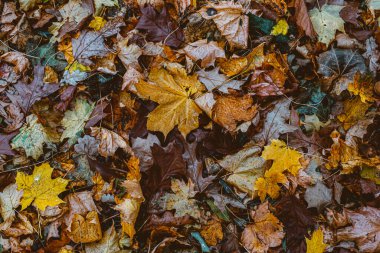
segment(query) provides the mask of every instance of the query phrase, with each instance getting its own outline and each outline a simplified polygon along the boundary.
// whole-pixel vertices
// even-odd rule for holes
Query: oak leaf
[[[16,183],[19,190],[23,190],[23,196],[21,200],[22,210],[26,208],[31,204],[43,212],[47,206],[55,206],[61,203],[65,202],[57,196],[64,191],[69,181],[65,179],[59,177],[51,180],[51,175],[54,169],[47,163],[43,163],[43,164],[34,168],[32,175],[28,175],[22,172],[17,172],[16,179]]]
[[[312,234],[311,239],[306,238],[306,242],[307,248],[306,253],[323,253],[328,245],[324,243],[324,241],[323,230],[320,228],[312,232]]]
[[[246,249],[253,253],[264,253],[268,252],[269,248],[280,246],[285,234],[283,231],[283,226],[281,222],[270,211],[268,201],[259,205],[255,211],[251,211],[250,215],[253,221],[253,223],[247,225],[244,230],[242,234],[241,239],[242,243]]]
[[[197,75],[188,76],[183,68],[175,68],[161,69],[153,68],[149,75],[149,80],[154,83],[148,83],[141,80],[135,85],[139,95],[147,99],[153,100],[159,104],[148,116],[147,126],[148,130],[155,131],[159,131],[163,133],[165,137],[177,125],[179,130],[184,137],[191,131],[199,127],[198,116],[202,111],[195,103],[193,99],[200,94],[203,89],[202,85],[197,79]]]

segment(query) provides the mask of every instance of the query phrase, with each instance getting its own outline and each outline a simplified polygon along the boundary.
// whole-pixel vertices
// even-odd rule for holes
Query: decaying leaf
[[[85,252],[87,253],[110,252],[108,253],[115,252],[119,252],[120,250],[118,238],[118,236],[113,225],[103,233],[103,237],[102,238],[99,242],[86,244],[85,248]]]
[[[61,141],[67,138],[69,145],[75,144],[78,139],[81,135],[83,131],[86,122],[90,117],[95,104],[89,104],[86,100],[80,99],[76,99],[74,110],[70,111],[66,111],[66,112],[62,121],[62,125],[65,129],[61,136]]]
[[[252,253],[257,252],[263,253],[268,252],[269,248],[280,246],[285,234],[283,231],[283,226],[281,222],[270,212],[269,208],[269,204],[270,203],[266,202],[259,205],[255,211],[251,211],[250,215],[253,221],[253,223],[246,226],[242,234],[242,238],[241,239],[244,246],[247,249]]]
[[[37,116],[31,113],[26,119],[27,124],[20,129],[20,133],[13,138],[11,144],[12,148],[22,148],[25,152],[27,156],[30,156],[37,160],[43,153],[44,144],[52,144],[55,140],[39,122]]]
[[[92,127],[91,128],[91,135],[95,137],[100,142],[98,147],[98,151],[100,155],[105,156],[103,157],[113,156],[117,149],[120,148],[124,150],[128,153],[132,153],[131,147],[127,144],[127,143],[121,136],[116,133],[104,128]]]
[[[15,184],[11,184],[4,188],[4,189],[0,194],[0,211],[3,221],[4,222],[0,224],[0,230],[3,230],[9,227],[15,218],[16,213],[15,210],[20,204],[20,201],[23,194],[23,191],[21,191],[17,190],[17,185]]]
[[[263,176],[263,167],[265,163],[264,159],[258,156],[261,150],[260,147],[249,145],[243,149],[235,154],[226,156],[220,161],[218,161],[219,165],[232,174],[227,177],[226,181],[235,186],[242,191],[247,193],[251,196],[253,196],[253,187],[255,183],[258,178]]]
[[[357,122],[365,117],[366,112],[370,106],[370,104],[364,103],[363,103],[359,97],[358,97],[351,100],[346,100],[344,103],[344,113],[341,114],[336,117],[343,123],[343,126],[346,131],[347,130]]]
[[[201,60],[201,66],[202,68],[206,68],[214,65],[216,58],[225,58],[225,54],[224,50],[220,47],[219,47],[217,43],[212,41],[211,42],[207,42],[207,40],[200,40],[186,46],[184,49],[187,55],[194,61]]]
[[[188,184],[180,180],[176,179],[172,179],[172,183],[171,188],[174,193],[166,193],[161,199],[161,204],[164,210],[175,210],[175,217],[179,217],[189,215],[196,219],[200,219],[200,211],[196,201],[194,197],[196,193],[194,190],[194,184],[189,180]]]
[[[208,245],[213,246],[217,245],[218,241],[221,241],[223,238],[222,226],[220,222],[216,219],[211,219],[202,230],[200,233],[205,240]]]
[[[216,89],[224,93],[228,93],[228,89],[240,90],[242,85],[246,82],[242,80],[237,80],[230,78],[223,74],[219,73],[219,67],[217,67],[212,70],[208,71],[204,71],[203,69],[197,72],[200,82],[205,85],[208,91],[212,91],[212,90]]]
[[[252,120],[258,112],[257,105],[253,105],[253,99],[248,95],[242,97],[238,97],[231,95],[222,96],[218,97],[214,106],[212,110],[212,119],[217,123],[224,127],[230,131],[235,131],[237,127],[237,122],[244,122]]]
[[[47,206],[55,206],[61,203],[65,203],[57,195],[65,191],[68,180],[59,177],[51,180],[51,175],[54,169],[47,163],[43,163],[43,164],[34,168],[32,175],[29,175],[22,172],[18,172],[16,178],[16,182],[18,190],[23,190],[23,195],[21,200],[22,210],[26,208],[31,204],[43,212]]]
[[[197,75],[188,76],[183,68],[173,68],[166,70],[162,68],[160,69],[152,69],[149,75],[149,80],[155,83],[148,83],[141,80],[140,82],[135,85],[139,95],[145,98],[157,102],[159,105],[154,111],[149,114],[147,124],[147,129],[154,131],[160,131],[166,136],[176,125],[181,133],[185,136],[191,131],[198,127],[198,116],[201,112],[201,110],[192,99],[199,95],[203,88],[201,83],[197,79]]]
[[[210,4],[202,8],[200,12],[203,18],[207,19],[211,19],[214,21],[222,35],[225,36],[228,41],[232,47],[243,48],[247,48],[248,38],[248,17],[243,14],[243,6],[240,4],[236,4],[232,2],[224,2],[217,4]]]
[[[320,9],[316,7],[309,12],[311,21],[315,30],[318,35],[318,40],[323,43],[329,45],[331,41],[335,38],[336,31],[345,32],[344,27],[344,23],[343,19],[339,16],[339,12],[342,10],[343,6],[335,5],[324,4]]]
[[[74,242],[79,243],[87,243],[96,241],[102,238],[102,232],[100,223],[97,212],[95,211],[91,211],[84,217],[79,214],[74,214],[72,222],[71,221],[70,237]]]

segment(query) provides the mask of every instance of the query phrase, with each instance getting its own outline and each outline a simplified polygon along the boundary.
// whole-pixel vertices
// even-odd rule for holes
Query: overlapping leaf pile
[[[257,0],[253,1],[140,0],[5,0],[0,3],[0,252],[87,252],[189,252],[251,253],[280,252],[299,253],[346,252],[380,252],[380,211],[379,207],[380,161],[379,105],[380,101],[380,7],[378,1]]]

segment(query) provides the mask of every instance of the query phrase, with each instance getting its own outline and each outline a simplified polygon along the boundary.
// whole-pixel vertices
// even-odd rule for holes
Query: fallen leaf
[[[56,140],[49,135],[43,125],[40,124],[36,115],[32,114],[26,118],[26,124],[21,128],[19,133],[13,138],[11,144],[12,148],[22,148],[25,152],[27,156],[30,156],[36,160],[44,153],[43,150],[44,144],[51,144]]]
[[[102,252],[106,253],[118,252],[120,251],[119,242],[117,234],[113,225],[110,228],[105,231],[102,238],[99,242],[86,244],[85,248],[85,252],[88,253],[95,253]]]
[[[308,208],[316,207],[320,210],[323,207],[332,202],[332,191],[330,188],[326,187],[324,183],[322,181],[318,180],[315,185],[311,186],[306,189],[304,198],[308,204]]]
[[[280,172],[272,170],[269,170],[265,172],[264,176],[257,179],[254,186],[254,190],[257,191],[257,195],[259,196],[261,201],[264,201],[267,195],[268,195],[273,199],[275,199],[279,197],[281,188],[278,184],[284,184],[288,182],[287,177]]]
[[[69,181],[65,179],[59,177],[51,180],[51,175],[54,169],[47,163],[43,163],[43,164],[34,168],[32,175],[29,175],[22,172],[17,172],[16,179],[16,183],[19,190],[23,190],[23,196],[21,200],[22,210],[26,208],[31,204],[43,212],[47,206],[55,206],[61,203],[65,203],[57,196],[61,193],[66,190],[66,187]]]
[[[144,172],[148,170],[152,167],[154,162],[151,147],[155,144],[161,145],[159,140],[155,135],[148,133],[146,139],[138,137],[139,138],[133,139],[131,141],[132,145],[132,149],[135,154],[139,159],[140,161],[140,168],[141,172]]]
[[[255,135],[254,138],[257,141],[263,141],[263,140],[267,141],[270,139],[275,139],[279,138],[280,134],[290,133],[297,130],[297,127],[290,125],[286,123],[290,118],[290,112],[289,107],[291,103],[290,99],[285,98],[278,101],[275,105],[272,111],[268,113],[266,117],[264,122],[264,126],[261,132]]]
[[[103,27],[106,23],[107,21],[101,17],[99,16],[95,16],[91,22],[90,21],[89,27],[95,29],[93,30],[97,31],[103,28]]]
[[[204,19],[212,19],[215,23],[217,25],[218,29],[227,40],[232,47],[241,48],[246,48],[248,41],[248,17],[244,13],[243,6],[240,4],[232,2],[224,2],[218,4],[210,3],[206,6],[203,7],[200,11],[200,13]]]
[[[17,135],[17,132],[14,132],[10,134],[5,134],[5,135],[0,133],[0,155],[15,155],[15,153],[12,149],[9,143],[12,138],[16,135]]]
[[[373,93],[373,87],[371,78],[367,78],[359,73],[356,73],[353,82],[352,82],[348,84],[348,88],[347,90],[352,94],[360,97],[362,103],[374,102]]]
[[[137,70],[139,67],[138,59],[142,54],[142,50],[138,45],[134,44],[129,44],[129,40],[126,38],[122,39],[120,39],[117,44],[118,52],[118,56],[125,68],[129,69],[131,67],[132,69],[136,68]]]
[[[324,243],[324,237],[323,232],[321,228],[320,228],[312,232],[312,234],[311,239],[306,238],[306,240],[307,248],[306,253],[323,253],[327,247],[328,245]]]
[[[20,201],[23,194],[23,191],[18,191],[17,189],[17,185],[15,184],[11,184],[4,188],[4,189],[0,194],[0,211],[3,221],[0,225],[0,230],[4,230],[10,227],[15,218],[16,213],[15,209],[17,209],[20,204]]]
[[[205,238],[206,243],[210,246],[216,246],[218,242],[222,240],[223,238],[222,226],[220,222],[216,219],[211,219],[202,229],[200,233],[203,238]]]
[[[340,93],[348,88],[348,84],[352,82],[356,73],[358,72],[363,73],[367,72],[367,68],[365,64],[364,58],[356,51],[342,49],[338,49],[332,48],[331,50],[320,54],[318,57],[318,65],[319,63],[318,73],[322,75],[324,80],[329,86],[333,83],[333,90],[338,96]]]
[[[229,131],[235,131],[237,127],[237,123],[249,121],[253,119],[258,112],[258,106],[253,104],[253,100],[248,94],[243,97],[238,97],[231,95],[224,95],[226,96],[221,96],[217,98],[216,102],[212,110],[212,118],[215,122],[219,124],[225,128]]]
[[[160,199],[161,203],[160,202],[161,207],[165,210],[175,210],[175,217],[181,217],[186,215],[190,215],[196,219],[199,219],[201,214],[196,200],[195,201],[194,197],[196,193],[194,190],[194,184],[189,180],[188,184],[180,180],[176,179],[172,179],[171,184],[171,188],[174,193],[167,193]]]
[[[98,150],[99,154],[105,157],[113,156],[118,148],[120,148],[127,152],[131,154],[132,152],[131,148],[127,143],[121,136],[114,132],[104,128],[95,127],[91,127],[91,135],[95,137],[100,142],[99,145]]]
[[[76,143],[78,139],[83,132],[86,121],[89,120],[91,114],[94,108],[94,104],[89,104],[86,100],[82,99],[76,99],[74,110],[70,111],[66,111],[64,117],[61,122],[62,125],[65,129],[62,134],[60,140],[62,141],[68,137],[68,142],[70,146]]]
[[[104,6],[110,7],[117,6],[118,6],[118,1],[116,0],[94,0],[95,8],[95,13],[93,14],[98,15]]]
[[[304,31],[306,35],[312,38],[314,38],[316,34],[308,12],[308,10],[304,0],[295,0],[294,7],[295,5],[295,14],[296,24]]]
[[[100,32],[91,31],[87,30],[83,30],[80,35],[77,39],[73,38],[72,41],[73,55],[78,62],[86,66],[90,66],[94,64],[91,58],[94,57],[102,57],[106,56],[109,52],[105,44],[104,38]]]
[[[345,32],[344,27],[344,20],[339,16],[339,12],[343,9],[343,6],[335,5],[324,4],[320,9],[316,7],[310,11],[309,10],[310,19],[316,32],[318,35],[318,40],[323,43],[329,45],[331,41],[335,38],[336,31],[340,31],[344,33]]]
[[[201,92],[203,88],[201,83],[197,79],[197,75],[189,76],[188,77],[183,68],[165,70],[164,68],[159,69],[153,68],[149,74],[149,78],[154,84],[141,81],[135,85],[139,95],[147,99],[153,100],[159,104],[148,116],[147,126],[148,130],[155,131],[159,131],[163,133],[165,137],[176,126],[178,126],[179,131],[185,136],[191,131],[198,127],[198,117],[201,112],[201,110],[195,103],[193,99],[195,97]]]
[[[359,97],[355,97],[357,98],[345,100],[343,104],[344,106],[344,112],[336,117],[343,123],[343,129],[348,130],[360,120],[362,120],[365,116],[365,114],[368,109],[371,105],[366,103],[363,103]]]
[[[265,146],[261,156],[263,158],[266,160],[272,160],[273,162],[270,170],[276,172],[280,173],[287,170],[294,175],[297,175],[299,170],[302,168],[300,161],[299,161],[302,156],[302,154],[295,150],[288,147],[284,142],[280,140],[272,139],[270,145]]]
[[[177,48],[182,44],[184,40],[184,36],[182,30],[175,23],[171,18],[166,8],[162,8],[161,12],[159,13],[150,5],[149,5],[141,9],[142,15],[137,24],[135,28],[141,30],[145,31],[147,34],[147,40],[153,42],[162,42],[166,45],[171,46]]]
[[[196,72],[202,84],[204,84],[208,91],[211,91],[215,89],[227,94],[229,89],[240,90],[242,85],[246,82],[243,80],[237,80],[229,78],[226,75],[219,73],[219,67],[217,67],[212,70],[208,71],[206,71],[202,69]]]
[[[248,55],[241,57],[235,57],[228,59],[221,58],[216,60],[219,65],[221,71],[229,77],[236,75],[244,75],[248,74],[252,70],[256,68],[261,67],[265,60],[264,53],[264,42],[256,47],[252,49],[252,50]]]
[[[330,124],[330,120],[325,123],[321,122],[318,117],[314,114],[312,115],[305,115],[305,118],[302,123],[304,126],[306,131],[314,131],[314,130],[318,131],[322,128]]]
[[[73,220],[74,214],[78,214],[85,217],[87,213],[94,211],[98,212],[98,210],[92,196],[93,194],[89,191],[80,191],[82,192],[77,192],[69,194],[67,197],[67,201],[70,211],[64,216],[67,229],[70,233],[71,224]]]
[[[347,217],[352,225],[337,230],[337,241],[354,241],[361,252],[376,252],[380,250],[380,241],[376,239],[380,237],[380,226],[379,222],[380,218],[380,213],[379,209],[371,207],[364,206],[355,211],[346,210]]]
[[[380,68],[379,59],[380,61],[380,52],[378,46],[374,37],[371,37],[367,39],[365,43],[366,47],[366,52],[362,55],[367,59],[369,59],[369,69],[372,73],[374,75]]]
[[[264,159],[258,156],[261,150],[260,147],[248,145],[243,149],[236,153],[232,155],[228,155],[223,158],[223,160],[218,161],[219,165],[232,174],[227,177],[226,181],[238,188],[240,190],[247,193],[251,196],[253,196],[253,188],[258,178],[263,176],[263,167],[265,163]]]
[[[76,243],[87,243],[96,241],[102,238],[102,232],[100,222],[96,211],[91,211],[84,217],[79,214],[74,214],[71,224],[70,234],[69,235],[72,241]]]
[[[184,48],[186,55],[190,57],[193,61],[201,60],[201,68],[206,68],[210,66],[214,66],[216,58],[225,58],[225,54],[224,50],[220,47],[218,46],[217,42],[213,41],[209,42],[206,40],[200,40],[195,42],[191,43]]]
[[[253,223],[247,225],[244,230],[242,234],[241,239],[243,246],[251,252],[263,253],[268,252],[269,248],[280,246],[285,234],[283,231],[283,226],[281,222],[270,212],[268,201],[259,205],[255,211],[251,211],[250,215],[253,221]]]

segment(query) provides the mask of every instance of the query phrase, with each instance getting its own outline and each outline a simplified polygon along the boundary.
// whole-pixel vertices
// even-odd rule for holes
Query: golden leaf
[[[336,117],[343,123],[343,127],[346,131],[347,130],[357,122],[365,117],[365,113],[367,110],[371,105],[366,103],[363,103],[360,97],[356,97],[355,99],[349,100],[344,101],[344,113],[341,114]]]
[[[280,173],[286,170],[290,172],[294,175],[297,175],[300,168],[302,168],[301,164],[299,160],[303,155],[297,151],[287,147],[287,146],[284,142],[280,140],[275,139],[271,140],[271,144],[269,146],[265,146],[261,156],[263,158],[266,160],[274,160],[270,170]]]
[[[288,182],[287,177],[280,172],[278,172],[271,169],[267,171],[266,171],[263,177],[257,179],[255,185],[254,184],[254,189],[258,191],[258,197],[259,195],[261,201],[265,201],[264,200],[267,194],[268,195],[273,199],[276,199],[279,195],[281,189],[278,184],[280,183],[284,184]]]
[[[159,131],[163,133],[165,137],[176,125],[184,137],[191,131],[199,127],[198,116],[202,111],[195,103],[193,99],[203,90],[203,85],[197,80],[197,75],[188,76],[183,68],[168,67],[167,69],[159,68],[161,69],[152,69],[149,76],[150,81],[155,83],[148,83],[141,80],[135,85],[139,95],[147,99],[157,102],[160,105],[154,109],[148,116],[147,126],[148,130],[155,131]]]
[[[311,239],[306,238],[307,249],[306,253],[323,253],[328,245],[323,242],[323,232],[321,228],[320,228],[316,230],[312,233]]]
[[[251,212],[251,216],[253,220],[253,223],[247,225],[242,233],[241,240],[244,247],[249,250],[253,253],[261,253],[268,252],[269,248],[280,246],[285,234],[283,231],[283,226],[281,222],[270,212],[268,201],[258,206],[257,210]]]
[[[289,26],[286,20],[282,19],[280,20],[279,20],[277,24],[272,28],[271,35],[276,35],[274,36],[281,35],[286,35],[288,32]]]
[[[351,94],[360,96],[361,102],[365,103],[370,102],[374,102],[373,93],[373,87],[371,83],[371,78],[362,77],[360,73],[361,72],[359,72],[355,74],[353,82],[348,84],[348,90]]]
[[[92,28],[97,31],[101,29],[107,22],[107,21],[103,19],[103,18],[99,16],[95,16],[93,20],[90,22],[89,27]]]
[[[257,67],[259,67],[263,64],[264,60],[264,43],[262,43],[251,51],[247,56],[241,57],[232,58],[228,59],[222,58],[217,59],[217,63],[219,64],[221,72],[222,72],[228,76],[233,76],[239,74],[243,75],[249,73],[249,72]]]
[[[70,238],[76,243],[87,243],[96,241],[102,238],[102,232],[97,212],[95,211],[91,211],[84,217],[78,214],[74,214],[73,219],[71,225]]]
[[[215,219],[211,219],[206,225],[207,226],[202,227],[202,231],[200,233],[205,240],[208,245],[213,246],[217,245],[217,243],[223,239],[223,235],[222,226],[219,220]]]
[[[22,206],[22,210],[29,206],[31,204],[43,212],[47,206],[55,206],[61,203],[65,203],[57,196],[64,191],[69,181],[63,178],[59,178],[51,179],[51,175],[54,169],[50,167],[49,163],[44,163],[41,165],[35,167],[32,175],[28,175],[22,172],[17,172],[16,179],[16,183],[18,187],[18,190],[23,190],[24,193],[21,202]]]

